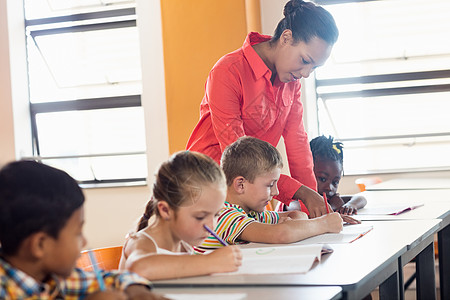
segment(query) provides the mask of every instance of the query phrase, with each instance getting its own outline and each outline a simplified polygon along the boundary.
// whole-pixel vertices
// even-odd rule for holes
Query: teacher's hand
[[[328,213],[327,211],[323,197],[313,190],[307,186],[303,185],[297,191],[292,198],[302,200],[309,212],[309,218],[315,218]],[[333,212],[330,205],[327,203],[329,211]]]

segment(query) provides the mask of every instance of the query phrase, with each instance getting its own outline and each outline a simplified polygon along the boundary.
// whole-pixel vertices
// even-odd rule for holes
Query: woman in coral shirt
[[[315,68],[325,63],[338,36],[338,31],[333,17],[323,8],[312,3],[299,0],[290,0],[284,7],[284,17],[279,23],[272,37],[253,32],[249,34],[241,48],[222,57],[212,69],[207,80],[205,94],[200,107],[200,119],[193,131],[187,144],[187,149],[204,153],[208,155],[218,162],[225,147],[244,135],[256,137],[277,146],[281,136],[284,138],[291,176],[282,175],[278,183],[280,194],[276,199],[288,205],[292,199],[298,199],[303,201],[311,217],[316,217],[326,213],[324,202],[320,195],[316,193],[316,182],[313,172],[313,163],[308,138],[303,125],[303,108],[300,99],[300,78],[307,78]]]

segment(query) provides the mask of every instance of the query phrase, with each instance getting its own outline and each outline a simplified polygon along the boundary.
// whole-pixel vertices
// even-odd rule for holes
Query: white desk
[[[396,216],[382,215],[357,215],[357,218],[363,220],[408,220],[441,219],[442,221],[439,227],[438,232],[439,274],[441,299],[450,299],[450,206],[450,189],[432,189],[428,190],[386,190],[368,191],[360,193],[366,197],[368,202],[366,206],[368,208],[375,203],[380,204],[392,205],[399,204],[405,204],[413,202],[423,202],[424,206],[401,214]],[[361,214],[365,209],[360,209]]]
[[[385,181],[374,185],[367,186],[366,189],[367,191],[382,190],[407,190],[430,189],[450,189],[450,178],[399,178]]]
[[[378,286],[380,286],[380,293],[386,295],[386,299],[400,299],[399,275],[398,270],[400,257],[412,249],[425,249],[427,245],[433,243],[432,236],[439,226],[439,220],[421,220],[419,221],[403,221],[399,222],[385,221],[366,222],[374,225],[374,229],[362,238],[350,244],[333,244],[334,253],[323,256],[320,263],[315,263],[310,271],[305,274],[253,275],[225,275],[193,277],[173,280],[153,281],[154,287],[196,287],[201,286],[205,287],[254,286],[341,286],[344,292],[342,296],[346,299],[361,299]]]
[[[165,294],[186,295],[185,299],[195,300],[200,299],[205,300],[216,299],[238,299],[255,300],[272,299],[295,300],[301,299],[304,300],[334,300],[341,299],[342,295],[342,289],[339,287],[315,287],[291,286],[265,287],[259,286],[257,287],[204,287],[190,288],[176,287],[168,288],[156,287],[153,292],[160,294]]]

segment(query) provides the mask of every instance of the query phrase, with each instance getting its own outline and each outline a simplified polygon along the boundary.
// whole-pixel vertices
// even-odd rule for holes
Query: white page
[[[423,203],[414,203],[416,204],[412,204],[390,205],[369,205],[363,208],[358,210],[358,215],[392,215],[397,214],[409,209],[414,209],[424,205]]]
[[[236,300],[247,299],[247,294],[243,293],[227,293],[219,294],[221,293],[211,294],[199,294],[193,293],[191,294],[165,294],[164,296],[168,298],[168,299],[177,300],[193,300],[191,299],[200,300],[209,300],[213,299],[216,300]]]
[[[353,225],[348,225],[343,227],[343,230],[339,233],[328,233],[312,237],[296,243],[296,244],[300,245],[321,244],[330,244],[349,243],[357,239],[362,235],[364,235],[374,228],[372,225],[357,224]]]
[[[251,248],[245,248],[241,249],[243,257],[242,265],[238,271],[229,273],[221,273],[221,275],[252,274],[275,274],[298,273],[307,273],[316,259],[320,259],[321,253],[323,246],[321,245],[294,245],[274,246],[266,245],[265,247]]]

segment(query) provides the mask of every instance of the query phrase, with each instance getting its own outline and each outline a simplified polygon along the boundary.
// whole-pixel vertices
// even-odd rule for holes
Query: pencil
[[[105,291],[106,290],[104,281],[99,268],[98,269],[98,264],[94,254],[92,250],[89,250],[88,253],[90,259],[93,267],[94,272],[98,281],[100,290],[103,291]]]
[[[326,209],[327,215],[329,213],[329,209],[326,196],[326,195],[325,191],[323,194],[324,202]]]
[[[224,246],[228,246],[228,244],[222,239],[212,230],[206,225],[203,225],[204,228],[210,233]]]

